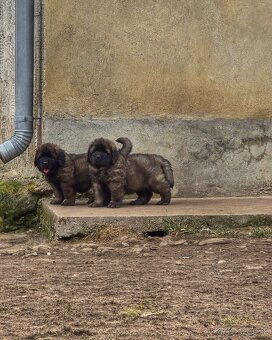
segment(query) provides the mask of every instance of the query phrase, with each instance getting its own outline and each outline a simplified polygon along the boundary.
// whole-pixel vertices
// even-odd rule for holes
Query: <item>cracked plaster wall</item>
[[[169,159],[173,166],[175,177],[174,195],[180,197],[233,196],[272,195],[272,126],[269,120],[222,120],[218,119],[206,121],[173,119],[164,120],[156,119],[93,119],[89,120],[61,119],[54,118],[44,121],[44,131],[45,141],[54,141],[62,145],[70,152],[83,152],[87,150],[90,140],[104,135],[113,140],[124,135],[130,137],[134,145],[134,152],[158,153]],[[75,144],[75,140],[81,141]]]

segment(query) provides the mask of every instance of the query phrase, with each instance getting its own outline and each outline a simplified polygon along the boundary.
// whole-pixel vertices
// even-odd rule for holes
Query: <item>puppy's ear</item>
[[[117,162],[119,154],[118,150],[113,150],[112,153],[112,164],[115,164]]]
[[[39,147],[36,152],[34,162],[34,166],[37,167],[39,158],[41,154],[41,150]]]
[[[59,166],[64,166],[65,162],[65,153],[64,151],[60,149],[59,151],[58,149],[57,157],[57,161]]]
[[[87,162],[91,163],[91,162],[90,158],[93,151],[94,151],[94,147],[91,143],[88,149],[87,156]]]

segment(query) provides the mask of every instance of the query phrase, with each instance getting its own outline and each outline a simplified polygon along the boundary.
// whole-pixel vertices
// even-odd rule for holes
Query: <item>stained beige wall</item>
[[[45,18],[46,56],[45,78],[46,82],[44,104],[45,116],[55,113],[79,116],[152,116],[204,118],[216,117],[221,118],[270,118],[272,114],[272,33],[272,0],[101,0],[45,0]]]

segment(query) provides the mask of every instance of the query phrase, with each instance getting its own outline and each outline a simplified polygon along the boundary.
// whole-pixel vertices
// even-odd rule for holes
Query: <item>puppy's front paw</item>
[[[139,199],[132,201],[128,204],[133,205],[142,205],[147,204],[141,200],[137,200]]]
[[[62,203],[62,199],[59,199],[55,198],[51,200],[50,203],[50,204],[55,205],[61,204]]]
[[[60,204],[63,206],[74,206],[75,205],[75,201],[71,201],[71,200],[66,199]]]
[[[95,207],[93,208],[98,207],[103,207],[103,203],[101,202],[93,202],[87,205],[90,207]]]
[[[91,199],[90,197],[87,203],[90,207],[93,202],[94,204],[94,200],[95,201],[93,197]]]
[[[121,206],[121,202],[117,201],[111,201],[108,205],[107,207],[110,208],[120,208]]]
[[[158,205],[169,205],[170,202],[166,201],[163,201],[161,200],[156,203]]]

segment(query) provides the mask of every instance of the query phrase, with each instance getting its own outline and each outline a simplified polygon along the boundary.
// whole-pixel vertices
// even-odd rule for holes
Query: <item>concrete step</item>
[[[227,227],[259,226],[272,225],[272,197],[230,197],[226,198],[174,198],[169,206],[160,206],[156,205],[156,200],[151,201],[148,205],[142,206],[133,206],[129,205],[129,201],[125,201],[123,206],[119,209],[105,208],[89,208],[85,202],[78,202],[74,207],[65,207],[58,205],[51,205],[46,200],[42,202],[42,224],[51,238],[66,238],[80,234],[87,235],[103,227],[107,226],[127,228],[140,233],[153,230],[181,227],[211,228],[220,226]]]

